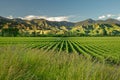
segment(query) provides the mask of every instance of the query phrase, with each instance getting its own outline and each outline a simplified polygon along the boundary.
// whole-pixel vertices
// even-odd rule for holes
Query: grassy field
[[[120,80],[120,70],[119,66],[120,60],[120,52],[119,54],[120,48],[120,37],[64,37],[66,38],[58,37],[10,37],[1,37],[0,40],[0,80]]]
[[[106,59],[106,61],[108,61],[112,63],[120,63],[120,53],[119,55],[120,47],[120,37],[69,37],[65,38],[59,37],[38,37],[40,38],[36,37],[17,37],[11,38],[9,37],[5,38],[7,37],[3,38],[4,37],[0,38],[0,46],[17,45],[22,45],[26,50],[26,48],[37,49],[44,50],[44,52],[52,51],[52,52],[56,51],[58,53],[64,52],[66,53],[70,53],[68,54],[72,53],[81,54],[87,57],[91,57],[96,58],[102,60],[102,59]]]

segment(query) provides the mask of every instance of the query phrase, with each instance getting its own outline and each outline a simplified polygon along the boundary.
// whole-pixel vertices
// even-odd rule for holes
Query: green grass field
[[[0,40],[0,80],[120,80],[120,70],[119,66],[120,62],[120,37],[1,37]]]
[[[66,53],[74,53],[81,54],[87,57],[91,56],[91,57],[99,59],[107,59],[105,60],[114,63],[119,63],[120,61],[120,55],[119,53],[120,49],[119,45],[120,47],[120,37],[69,37],[65,38],[59,37],[41,37],[37,38],[33,37],[25,37],[21,38],[17,37],[12,38],[8,37],[9,38],[0,38],[0,46],[13,45],[21,45],[26,48],[36,49],[40,49],[44,50],[44,52],[52,51],[52,52],[56,51],[54,52],[60,53],[64,51]]]

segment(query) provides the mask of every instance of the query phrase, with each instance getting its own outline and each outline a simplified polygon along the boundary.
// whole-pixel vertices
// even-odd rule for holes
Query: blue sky
[[[0,0],[0,16],[9,17],[9,18],[16,17],[20,17],[24,19],[35,18],[44,18],[50,20],[56,20],[57,22],[57,18],[59,20],[78,21],[84,20],[89,18],[96,19],[102,19],[113,18],[120,19],[120,0]]]

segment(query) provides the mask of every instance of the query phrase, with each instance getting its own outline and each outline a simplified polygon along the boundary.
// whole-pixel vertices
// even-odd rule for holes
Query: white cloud
[[[106,14],[106,15],[99,16],[98,19],[102,19],[113,18],[117,17],[117,15],[110,14]]]
[[[103,19],[107,17],[104,15],[102,16],[97,17],[100,19]]]
[[[47,17],[41,16],[29,15],[24,17],[21,19],[29,20],[36,19],[40,19],[45,18]]]
[[[13,16],[11,15],[7,17],[9,19],[13,19]]]
[[[114,15],[108,14],[107,15],[108,18],[113,16]]]
[[[23,17],[24,18],[20,17],[19,18],[26,20],[39,19],[45,19],[51,21],[69,21],[69,17],[67,16],[63,16],[53,17],[41,16],[30,15]]]
[[[120,20],[120,16],[115,19]]]
[[[60,16],[58,17],[50,17],[46,18],[47,20],[52,21],[70,21],[68,19],[69,17],[64,16]]]

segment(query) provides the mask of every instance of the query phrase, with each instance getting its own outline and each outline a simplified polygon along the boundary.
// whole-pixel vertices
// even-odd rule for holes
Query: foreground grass
[[[86,58],[77,54],[69,54],[62,52],[64,53],[59,53],[59,54],[55,52],[53,53],[50,52],[44,53],[44,51],[35,49],[26,49],[21,47],[11,46],[7,47],[3,46],[5,47],[0,47],[0,80],[120,80],[120,70],[119,66],[116,65],[112,66],[107,64],[103,62],[99,62],[95,60],[91,60],[90,58]]]

